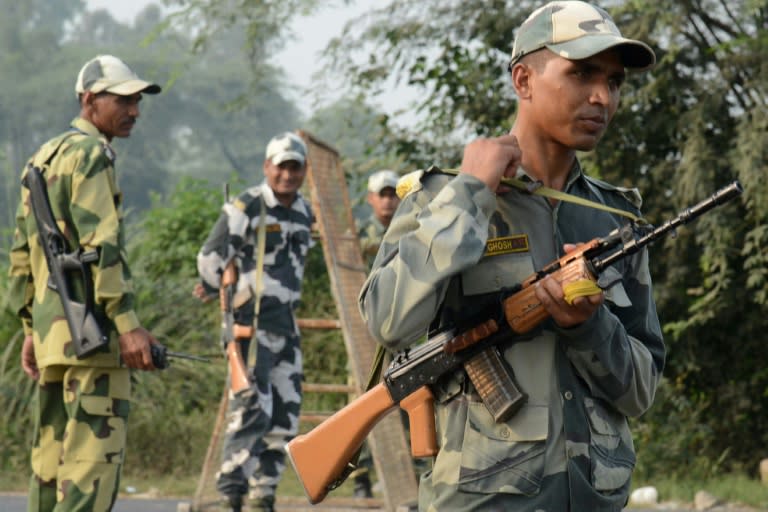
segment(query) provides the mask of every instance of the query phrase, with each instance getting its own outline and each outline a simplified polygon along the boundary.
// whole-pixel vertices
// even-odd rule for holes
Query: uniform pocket
[[[620,488],[628,482],[633,470],[636,458],[628,425],[625,417],[619,413],[604,405],[600,401],[585,397],[585,404],[588,415],[591,435],[590,446],[590,454],[593,483],[596,490],[601,491],[610,491]]]
[[[126,435],[126,420],[129,410],[129,401],[102,396],[85,395],[80,397],[79,408],[82,412],[68,422],[67,430],[64,442],[64,450],[65,456],[63,462],[77,462],[121,463],[123,459]]]
[[[500,493],[534,495],[539,492],[544,470],[544,459],[545,445],[548,432],[548,407],[525,405],[509,422],[497,424],[481,402],[469,402],[462,448],[459,481],[459,490],[480,493]]]

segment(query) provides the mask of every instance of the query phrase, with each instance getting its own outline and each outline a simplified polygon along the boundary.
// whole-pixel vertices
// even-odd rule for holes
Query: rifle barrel
[[[622,258],[637,251],[681,225],[686,224],[697,218],[706,212],[733,199],[742,193],[743,189],[739,181],[734,181],[729,185],[717,191],[708,198],[682,211],[675,217],[668,220],[658,227],[639,238],[628,242],[619,250],[603,258],[592,260],[591,264],[593,269],[598,273]]]

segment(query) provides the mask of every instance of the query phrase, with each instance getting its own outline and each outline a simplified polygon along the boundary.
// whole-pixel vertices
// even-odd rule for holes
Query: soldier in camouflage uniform
[[[397,182],[399,178],[398,174],[390,170],[380,170],[369,177],[367,189],[367,201],[371,208],[371,214],[360,227],[358,231],[362,254],[366,264],[370,268],[378,251],[379,245],[383,236],[391,221],[400,201],[396,193]]]
[[[518,30],[509,69],[520,107],[510,135],[473,141],[465,147],[460,172],[455,177],[435,169],[402,178],[400,184],[405,197],[384,238],[373,269],[360,295],[360,309],[374,335],[390,349],[402,349],[421,337],[429,327],[465,329],[497,314],[501,289],[514,286],[579,243],[604,235],[624,224],[623,217],[599,208],[603,204],[639,215],[640,197],[635,190],[615,187],[585,175],[575,153],[594,149],[617,108],[625,69],[645,70],[655,63],[655,55],[645,43],[623,38],[606,12],[582,1],[553,2],[533,12]],[[535,284],[535,293],[550,317],[527,334],[500,347],[529,401],[507,422],[496,423],[463,371],[445,377],[435,384],[437,437],[440,448],[431,471],[422,475],[419,491],[420,511],[620,511],[627,501],[635,456],[627,418],[639,416],[651,406],[664,363],[665,350],[652,292],[647,251],[643,250],[610,266],[598,279],[602,291],[565,302],[563,286],[549,276]],[[590,207],[555,200],[500,184],[502,176],[529,182],[532,190],[541,185],[601,204]]]
[[[248,492],[251,510],[272,510],[277,486],[285,466],[285,445],[297,434],[301,395],[302,365],[299,332],[294,314],[299,302],[306,255],[313,242],[310,229],[314,219],[309,203],[298,193],[306,174],[306,145],[296,134],[284,133],[271,140],[267,147],[264,165],[265,183],[248,189],[223,207],[222,213],[198,255],[198,268],[202,281],[195,292],[199,297],[216,295],[223,271],[231,258],[235,258],[238,274],[237,290],[253,290],[261,286],[261,297],[256,331],[257,355],[255,368],[251,368],[253,386],[241,394],[231,396],[222,465],[217,478],[217,488],[233,510],[241,510],[243,496]],[[257,262],[257,233],[260,225],[262,203],[264,203],[266,240],[262,282],[256,284]],[[254,325],[254,297],[235,310],[235,322],[242,325]],[[247,361],[248,342],[243,345],[243,358]]]
[[[31,459],[33,473],[28,498],[28,511],[48,511],[55,510],[99,512],[111,510],[118,493],[120,474],[125,455],[126,425],[131,397],[130,368],[153,370],[149,344],[158,342],[141,326],[134,310],[134,297],[125,250],[122,201],[114,166],[115,154],[110,144],[113,137],[128,137],[139,113],[138,105],[143,93],[157,94],[161,88],[138,78],[121,60],[105,54],[88,61],[78,74],[75,89],[81,110],[68,131],[46,142],[30,159],[30,163],[44,170],[52,211],[72,250],[98,251],[98,261],[92,265],[94,299],[99,315],[106,319],[102,329],[110,335],[108,347],[82,359],[76,359],[59,295],[47,287],[49,272],[30,207],[28,190],[23,186],[10,258],[11,303],[21,319],[25,335],[22,351],[22,368],[39,383],[34,440]],[[72,297],[83,304],[85,297]]]

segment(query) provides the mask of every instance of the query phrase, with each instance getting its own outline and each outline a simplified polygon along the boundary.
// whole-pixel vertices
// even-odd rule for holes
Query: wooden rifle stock
[[[375,386],[306,434],[295,437],[286,447],[286,451],[310,502],[315,504],[323,500],[329,491],[341,484],[352,469],[349,463],[375,425],[387,414],[396,409],[398,404],[393,400],[385,384],[381,383]],[[422,386],[400,402],[400,407],[408,411],[411,428],[411,440],[412,454],[416,457],[434,456],[437,452],[434,417],[433,395],[427,386]]]
[[[234,318],[232,300],[237,279],[234,261],[230,261],[226,267],[222,275],[220,289],[220,301],[222,316],[222,334],[225,339],[231,391],[237,393],[250,387],[250,382],[239,339],[250,339],[253,335],[253,327],[236,324]]]

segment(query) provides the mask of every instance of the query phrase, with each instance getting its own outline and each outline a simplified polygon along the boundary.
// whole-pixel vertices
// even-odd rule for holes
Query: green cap
[[[610,16],[605,10],[585,2],[572,0],[570,1],[553,1],[534,11],[518,29],[514,43],[511,60],[509,64],[509,69],[524,56],[541,49],[546,48],[558,55],[570,60],[578,60],[588,58],[610,48],[618,48],[624,67],[639,70],[647,70],[655,64],[656,58],[652,49],[646,44],[640,41],[624,38]]]

